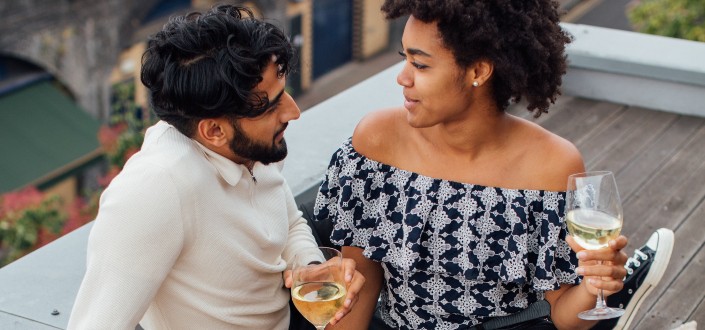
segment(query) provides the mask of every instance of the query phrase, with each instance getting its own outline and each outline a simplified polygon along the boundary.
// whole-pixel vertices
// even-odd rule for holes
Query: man
[[[256,18],[245,8],[221,5],[203,14],[195,13],[170,19],[163,29],[151,38],[143,58],[142,81],[149,88],[155,113],[162,121],[147,130],[141,151],[132,157],[101,197],[99,212],[89,237],[86,273],[77,297],[69,323],[69,329],[134,329],[138,322],[146,329],[288,329],[290,277],[284,280],[283,272],[298,250],[317,245],[280,172],[287,150],[283,135],[289,121],[299,118],[300,111],[284,87],[293,55],[292,47],[281,30]],[[343,308],[331,323],[335,323],[350,309],[364,280],[354,269],[354,261],[346,260],[348,296]]]

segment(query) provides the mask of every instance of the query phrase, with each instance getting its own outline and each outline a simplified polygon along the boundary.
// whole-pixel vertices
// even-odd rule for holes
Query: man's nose
[[[299,119],[301,111],[298,106],[294,100],[289,94],[285,92],[282,96],[282,100],[281,100],[283,108],[282,111],[281,120],[284,124],[289,121]]]

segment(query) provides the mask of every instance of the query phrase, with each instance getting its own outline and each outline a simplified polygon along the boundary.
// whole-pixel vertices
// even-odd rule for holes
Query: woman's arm
[[[558,329],[590,329],[597,321],[588,321],[577,318],[577,314],[583,311],[592,309],[595,305],[598,290],[603,288],[605,297],[622,289],[623,285],[623,279],[626,274],[624,267],[628,256],[621,251],[627,244],[627,237],[621,236],[610,242],[610,247],[598,250],[584,250],[569,237],[566,239],[572,248],[578,253],[579,263],[578,273],[584,277],[580,285],[562,285],[559,290],[546,292],[546,299],[551,305],[551,318]],[[595,260],[601,260],[603,264],[597,265]]]
[[[365,278],[365,282],[363,288],[358,294],[358,299],[355,305],[345,317],[340,320],[337,324],[328,326],[327,329],[367,329],[374,313],[378,299],[383,283],[383,271],[381,265],[374,261],[368,259],[362,255],[362,249],[357,247],[344,246],[342,250],[344,258],[349,258],[355,260],[356,264],[356,270],[360,272]]]

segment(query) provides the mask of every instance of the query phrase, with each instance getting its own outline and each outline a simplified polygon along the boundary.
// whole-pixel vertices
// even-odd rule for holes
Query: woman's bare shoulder
[[[585,171],[583,158],[579,150],[573,143],[562,137],[536,124],[526,121],[527,125],[523,125],[526,133],[525,138],[529,146],[530,154],[527,165],[531,168],[531,173],[535,174],[535,180],[540,183],[544,190],[561,191],[565,190],[567,182],[567,177],[571,174]]]
[[[352,143],[356,151],[368,158],[383,162],[393,153],[395,146],[399,145],[404,123],[406,123],[403,110],[400,108],[386,108],[369,113],[363,117],[356,127],[353,134]]]

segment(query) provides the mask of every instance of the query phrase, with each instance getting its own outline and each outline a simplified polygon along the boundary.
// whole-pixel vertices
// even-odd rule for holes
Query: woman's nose
[[[397,83],[402,86],[406,87],[410,87],[413,83],[412,73],[410,71],[410,63],[406,62],[397,76]]]

